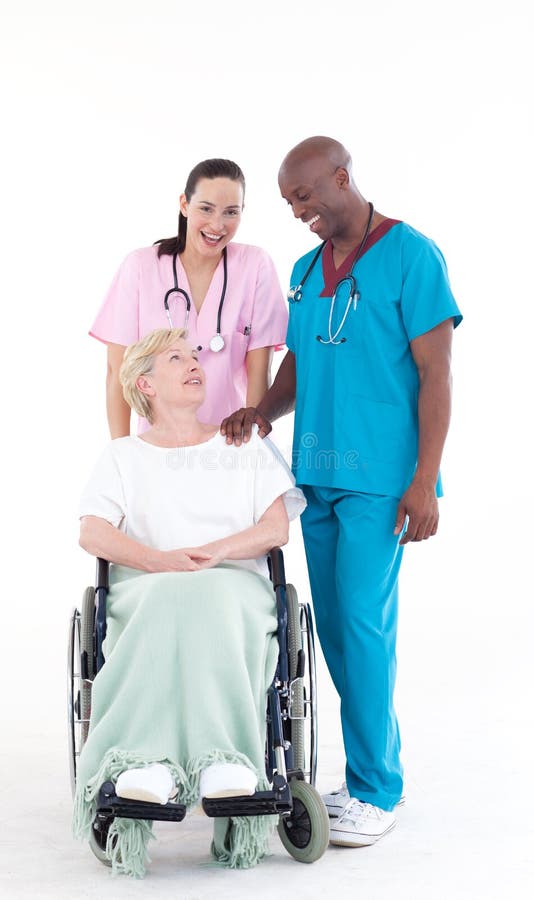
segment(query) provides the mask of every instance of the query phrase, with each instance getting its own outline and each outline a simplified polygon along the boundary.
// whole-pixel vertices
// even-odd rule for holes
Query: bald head
[[[295,217],[306,223],[311,231],[323,240],[331,239],[335,246],[342,243],[350,247],[355,244],[359,233],[367,220],[369,206],[358,190],[352,177],[352,161],[349,153],[340,142],[326,136],[313,136],[299,143],[286,155],[279,170],[278,181],[281,194],[290,206]]]
[[[334,171],[340,167],[346,169],[350,176],[352,168],[352,161],[349,153],[340,142],[325,136],[313,136],[299,143],[287,154],[282,163],[279,172],[279,179],[309,163],[323,163],[325,167]]]

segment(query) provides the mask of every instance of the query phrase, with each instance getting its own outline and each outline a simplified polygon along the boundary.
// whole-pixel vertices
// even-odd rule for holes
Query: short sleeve
[[[135,251],[126,257],[115,276],[89,333],[94,337],[104,342],[127,346],[139,340],[139,288],[140,278],[138,253]]]
[[[256,431],[249,445],[256,452],[256,459],[254,481],[254,522],[257,523],[261,517],[277,498],[282,495],[288,516],[290,521],[300,516],[306,506],[306,500],[301,490],[295,486],[295,479],[282,456],[273,443],[268,438],[260,439]]]
[[[126,505],[120,472],[110,444],[101,455],[83,491],[79,506],[79,516],[96,516],[104,519],[114,526],[119,527],[126,514]]]
[[[252,350],[264,347],[271,347],[285,344],[288,318],[287,308],[273,261],[266,252],[262,250],[258,267],[251,326],[251,335],[247,350]]]
[[[412,240],[406,243],[403,248],[403,282],[401,298],[401,311],[409,342],[429,331],[447,319],[453,318],[455,327],[461,322],[462,316],[451,290],[445,261],[439,249],[430,239],[420,238],[416,241]]]

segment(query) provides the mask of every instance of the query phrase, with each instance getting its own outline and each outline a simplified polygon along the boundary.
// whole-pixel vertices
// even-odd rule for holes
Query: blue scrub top
[[[328,340],[328,322],[332,298],[319,296],[325,287],[321,259],[317,261],[304,286],[301,302],[289,304],[290,314],[286,345],[295,354],[297,383],[292,467],[298,484],[331,487],[401,497],[412,480],[417,461],[419,376],[410,349],[410,341],[451,317],[456,328],[462,317],[450,288],[445,261],[436,244],[406,224],[399,221],[362,255],[354,270],[360,298],[355,311],[352,303],[340,336],[347,339],[340,345],[320,344],[317,334]],[[348,287],[338,292],[332,322],[332,335],[340,323],[348,304]],[[315,249],[296,262],[290,284],[298,286],[314,256]]]

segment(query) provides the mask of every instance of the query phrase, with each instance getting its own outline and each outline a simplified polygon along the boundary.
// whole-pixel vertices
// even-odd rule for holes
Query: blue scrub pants
[[[353,492],[339,489],[302,486],[308,505],[301,518],[316,624],[322,648],[332,679],[341,699],[341,718],[346,759],[346,779],[350,796],[391,811],[400,799],[403,782],[399,731],[393,703],[396,668],[396,643],[398,596],[398,575],[403,552],[398,536],[393,535],[398,499],[387,496]]]

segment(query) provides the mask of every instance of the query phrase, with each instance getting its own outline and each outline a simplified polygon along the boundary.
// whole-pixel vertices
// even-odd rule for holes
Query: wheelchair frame
[[[290,854],[301,862],[312,862],[321,856],[328,842],[329,822],[326,810],[315,788],[317,760],[317,709],[313,619],[310,605],[299,603],[295,589],[286,583],[283,554],[280,548],[274,548],[268,555],[269,572],[276,596],[279,654],[275,675],[267,696],[266,774],[273,788],[257,792],[250,796],[201,800],[204,811],[210,817],[223,817],[280,814],[278,829],[282,842]],[[102,647],[106,634],[106,600],[109,587],[109,563],[99,557],[96,567],[96,586],[87,589],[81,613],[74,608],[69,627],[68,675],[69,757],[72,793],[75,791],[77,762],[89,729],[90,694],[93,681],[105,662]],[[165,821],[181,821],[186,813],[185,805],[173,802],[163,805],[119,798],[112,782],[106,782],[100,787],[94,829],[106,832],[115,817]]]

